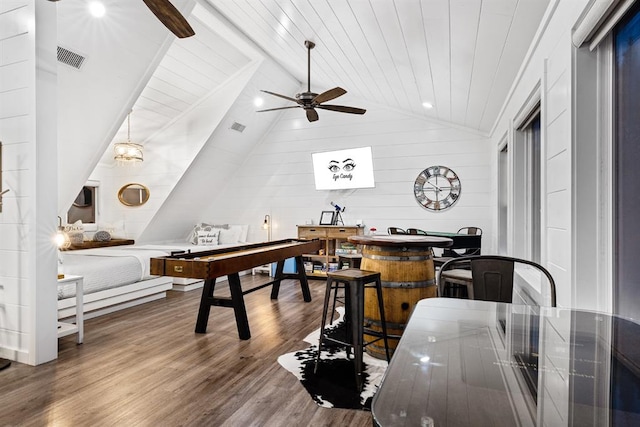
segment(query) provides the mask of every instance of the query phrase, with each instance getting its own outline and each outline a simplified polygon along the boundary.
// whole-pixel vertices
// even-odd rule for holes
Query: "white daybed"
[[[142,254],[126,246],[63,252],[60,254],[65,274],[83,276],[84,300],[83,302],[85,317],[90,318],[158,299],[166,297],[166,291],[172,289],[172,279],[167,277],[151,276],[149,272],[150,257],[166,256],[164,251],[146,251]],[[58,318],[61,319],[75,316],[75,284],[58,285]]]
[[[231,238],[234,244],[223,240],[223,244],[199,245],[184,242],[142,245],[115,246],[96,249],[88,249],[62,252],[61,257],[65,274],[84,276],[84,312],[87,319],[147,302],[166,297],[166,290],[189,291],[203,286],[202,280],[155,276],[149,274],[150,258],[168,256],[173,252],[184,251],[199,251],[245,245],[245,241],[238,241],[239,237],[245,240],[248,226],[242,226],[244,232],[235,234]],[[58,287],[58,319],[73,317],[75,313],[75,284],[69,284]]]

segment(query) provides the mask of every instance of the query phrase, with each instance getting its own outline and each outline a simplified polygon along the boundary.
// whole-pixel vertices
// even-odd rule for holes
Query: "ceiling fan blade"
[[[317,121],[319,118],[318,113],[312,108],[305,108],[308,121],[311,122]]]
[[[318,104],[334,99],[345,94],[347,91],[339,87],[334,88],[326,91],[318,95],[314,98],[312,102]]]
[[[261,90],[262,92],[275,96],[291,101],[298,103],[299,102],[297,99],[293,98],[283,95],[268,91],[264,90]]]
[[[195,33],[187,21],[177,9],[173,5],[169,0],[143,0],[146,5],[165,26],[179,38],[186,38],[194,35]]]
[[[298,108],[302,108],[298,105],[294,106],[291,106],[274,108],[268,109],[258,110],[255,112],[263,112],[281,110],[285,109]]]
[[[355,114],[363,114],[367,111],[364,109],[354,107],[335,105],[317,105],[316,108],[318,108],[335,111],[340,112]]]

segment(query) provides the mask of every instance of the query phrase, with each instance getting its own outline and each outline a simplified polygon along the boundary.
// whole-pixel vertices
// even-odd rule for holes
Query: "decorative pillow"
[[[97,242],[103,242],[110,241],[111,239],[111,235],[108,231],[104,230],[100,230],[95,233],[93,237],[93,240]]]
[[[190,234],[187,241],[195,245],[199,244],[198,243],[198,231],[209,231],[213,228],[221,229],[225,229],[229,228],[229,224],[216,225],[205,223],[200,223],[195,225]]]
[[[213,226],[210,224],[204,223],[200,223],[195,225],[188,237],[187,241],[195,245],[199,244],[198,243],[198,232],[203,231],[210,231]]]
[[[239,242],[247,242],[249,225],[247,224],[243,224],[239,225],[229,225],[229,229],[238,228],[242,231],[241,232],[238,239]]]
[[[205,230],[201,230],[197,232],[197,245],[207,246],[218,245],[219,236],[221,229],[213,228],[207,231]]]
[[[220,245],[225,244],[234,244],[238,243],[240,235],[242,230],[238,226],[237,228],[221,229],[218,241]]]

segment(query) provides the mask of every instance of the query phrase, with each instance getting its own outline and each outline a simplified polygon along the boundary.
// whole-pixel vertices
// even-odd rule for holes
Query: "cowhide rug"
[[[305,349],[280,356],[277,361],[286,369],[296,376],[317,404],[323,407],[370,410],[372,398],[376,391],[387,366],[387,362],[364,354],[364,370],[363,374],[364,384],[362,392],[358,393],[355,381],[354,363],[352,359],[347,359],[346,348],[334,344],[329,348],[326,343],[321,353],[321,360],[318,366],[318,372],[314,373],[315,362],[318,349],[319,329],[305,337],[304,341],[313,345]],[[344,326],[342,319],[344,308],[338,308],[341,317],[329,327],[329,333],[341,333]]]

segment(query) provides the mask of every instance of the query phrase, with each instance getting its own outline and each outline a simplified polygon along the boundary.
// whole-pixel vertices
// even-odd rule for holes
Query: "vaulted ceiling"
[[[311,90],[318,93],[337,86],[374,104],[386,105],[412,114],[446,121],[485,133],[490,131],[520,66],[548,4],[548,0],[206,0],[306,86],[307,77],[306,38],[317,44],[311,54]],[[348,94],[330,103],[349,105]],[[276,101],[267,98],[265,108]],[[426,109],[422,103],[430,103],[434,108]]]
[[[300,82],[301,91],[307,84],[307,52],[303,41],[310,40],[317,44],[311,53],[311,90],[318,93],[340,85],[349,92],[331,103],[370,109],[383,106],[416,116],[441,120],[486,134],[490,132],[546,9],[549,0],[173,0],[195,29],[196,35],[187,39],[177,39],[163,27],[140,0],[113,0],[105,3],[107,14],[101,19],[88,17],[86,0],[65,0],[57,3],[59,44],[87,57],[85,69],[60,72],[63,129],[62,140],[85,142],[89,138],[104,138],[99,145],[105,150],[111,143],[127,139],[126,114],[132,108],[131,139],[143,144],[198,103],[202,98],[253,61],[268,56]],[[279,107],[291,102],[262,93],[258,89],[279,91],[268,84],[254,89],[256,96],[262,96],[265,108]],[[108,149],[99,155],[105,160],[113,159]],[[434,108],[424,108],[423,103],[430,103]],[[277,113],[261,113],[275,118]],[[338,114],[324,111],[320,114]]]
[[[396,112],[445,122],[484,134],[490,133],[547,7],[548,0],[171,0],[195,28],[195,37],[177,40],[149,11],[142,0],[109,0],[104,18],[92,18],[87,11],[88,0],[67,0],[41,3],[58,10],[58,45],[87,57],[80,71],[61,64],[58,68],[58,120],[59,210],[62,215],[99,164],[102,169],[113,167],[112,143],[127,139],[127,113],[132,110],[131,140],[145,145],[145,152],[157,156],[170,144],[174,149],[192,147],[193,156],[183,162],[178,176],[172,177],[157,205],[169,199],[176,184],[202,172],[196,167],[200,146],[215,146],[216,153],[236,153],[241,146],[244,154],[262,139],[257,130],[266,131],[279,116],[277,112],[256,113],[255,97],[263,97],[263,108],[281,107],[292,102],[262,93],[260,88],[292,96],[307,89],[307,53],[304,40],[315,42],[311,57],[311,90],[318,93],[339,86],[348,92],[330,103]],[[157,189],[166,171],[158,169],[163,163],[155,160],[136,172],[116,172],[148,175],[145,180]],[[233,120],[248,125],[241,144],[226,132]],[[156,211],[139,220],[142,230]],[[337,113],[323,110],[320,116]],[[433,108],[425,108],[422,103],[431,103]]]
[[[223,15],[230,25],[244,34],[305,86],[307,82],[307,52],[303,42],[308,39],[316,43],[311,60],[311,90],[319,93],[336,86],[346,89],[349,93],[331,103],[349,105],[349,95],[369,101],[371,105],[356,105],[367,109],[376,104],[388,106],[412,114],[449,122],[485,133],[490,131],[548,4],[548,0],[198,0],[205,8],[189,0],[175,0],[174,4],[183,11],[197,34],[192,38],[175,40],[133,108],[133,139],[144,141],[196,102],[202,94],[219,84],[249,61],[249,54],[223,38],[220,20],[208,20],[206,14]],[[126,49],[142,49],[149,40],[148,32],[165,31],[140,0],[106,2],[107,12],[99,28],[80,18],[85,1],[66,0],[59,3],[65,27],[61,29],[62,39],[90,55],[93,47],[104,49],[120,31],[109,32],[107,28],[136,27],[136,38],[125,41]],[[264,108],[283,106],[282,100],[264,95]],[[126,123],[122,124],[115,140],[126,139]],[[430,103],[434,108],[424,108],[423,103]]]

